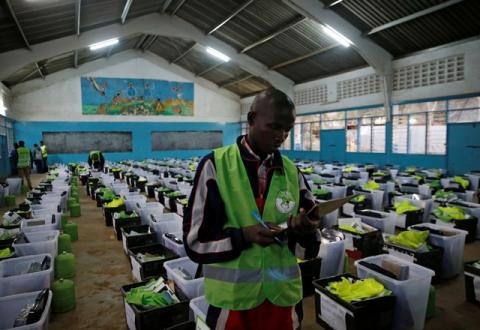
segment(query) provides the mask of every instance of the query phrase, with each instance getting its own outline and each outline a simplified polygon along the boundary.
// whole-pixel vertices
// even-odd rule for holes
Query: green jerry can
[[[75,202],[76,203],[71,204],[70,207],[70,216],[73,217],[80,217],[81,215],[81,213],[80,204]]]
[[[77,203],[78,202],[74,199],[76,198],[70,197],[67,200],[67,205],[68,209],[71,209],[73,204]]]
[[[58,253],[60,254],[65,251],[66,252],[72,252],[70,235],[65,233],[63,233],[59,235],[58,242]]]
[[[72,192],[71,194],[71,198],[74,198],[76,203],[79,203],[79,193],[77,192]]]
[[[66,215],[64,214],[62,214],[61,219],[61,227],[64,228],[64,226],[68,223],[68,219]]]
[[[75,258],[73,254],[64,251],[56,257],[55,258],[54,268],[55,270],[55,277],[59,279],[60,278],[73,278],[75,275]]]
[[[75,300],[75,292],[74,281],[62,278],[53,282],[52,289],[53,295],[52,304],[52,308],[53,312],[58,313],[62,313],[70,311],[74,309],[76,305]]]
[[[16,199],[14,195],[8,195],[4,197],[6,207],[10,207],[15,208],[16,206]]]
[[[70,236],[71,242],[74,242],[78,240],[78,228],[77,224],[68,222],[62,228],[64,233],[68,234]]]

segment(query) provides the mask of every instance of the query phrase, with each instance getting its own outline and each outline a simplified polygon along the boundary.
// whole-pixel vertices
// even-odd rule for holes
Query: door
[[[345,130],[341,129],[342,130],[321,130],[321,160],[329,162],[337,161],[343,163],[345,158],[345,151],[346,147],[345,140]]]
[[[463,124],[448,124],[448,144],[447,146],[448,170],[450,174],[463,174],[473,170],[480,170],[480,124],[476,123],[467,123]]]

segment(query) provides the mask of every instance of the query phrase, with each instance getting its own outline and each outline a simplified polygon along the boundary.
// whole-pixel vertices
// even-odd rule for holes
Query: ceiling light
[[[225,62],[226,62],[230,61],[230,57],[213,48],[209,47],[207,47],[206,50],[206,52],[219,59]]]
[[[352,43],[353,45],[352,41],[347,38],[337,31],[331,27],[327,25],[324,25],[323,27],[323,31],[329,36],[339,43],[345,47],[349,47]]]
[[[106,40],[101,42],[95,43],[89,46],[90,50],[95,50],[110,46],[117,44],[119,42],[118,38],[114,38],[112,39]]]
[[[343,1],[344,0],[337,0],[335,1],[328,6],[330,7],[335,6],[336,5]]]

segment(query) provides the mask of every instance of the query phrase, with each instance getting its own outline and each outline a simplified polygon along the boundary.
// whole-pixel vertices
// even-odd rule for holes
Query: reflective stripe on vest
[[[299,269],[295,257],[288,248],[287,244],[280,245],[274,244],[264,247],[254,244],[249,248],[242,251],[239,257],[226,262],[204,265],[205,287],[205,294],[210,305],[231,310],[249,310],[261,304],[266,299],[278,306],[293,306],[302,299],[302,287]],[[223,228],[239,228],[257,224],[251,213],[258,210],[247,173],[240,155],[239,147],[236,144],[214,150],[215,165],[217,173],[217,183],[225,208],[227,220]],[[264,207],[263,220],[278,224],[288,221],[288,216],[298,214],[299,194],[298,173],[296,168],[290,160],[283,158],[284,171],[274,170]]]
[[[46,146],[44,145],[43,145],[39,148],[41,148],[42,158],[47,158],[48,155]]]
[[[17,167],[22,168],[30,167],[31,163],[31,158],[30,151],[28,148],[24,147],[20,147],[17,149],[18,155]]]
[[[254,283],[262,281],[262,270],[244,269],[233,269],[207,265],[203,265],[204,276],[213,279],[225,282],[236,283]],[[282,281],[296,279],[299,275],[299,270],[296,264],[289,267],[275,267],[264,270],[263,276],[265,281]]]

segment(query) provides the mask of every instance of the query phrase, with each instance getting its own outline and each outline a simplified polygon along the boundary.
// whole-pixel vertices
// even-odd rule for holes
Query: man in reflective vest
[[[105,160],[104,159],[102,152],[98,151],[94,150],[96,151],[92,151],[89,153],[88,162],[89,166],[98,170],[103,170]]]
[[[25,148],[24,141],[19,141],[18,146],[19,144],[18,150],[17,148],[18,155],[18,159],[17,164],[18,172],[21,178],[24,179],[24,183],[27,183],[29,189],[31,190],[32,186],[30,178],[30,171],[32,162],[30,150],[30,149],[26,147]]]
[[[42,157],[43,162],[42,165],[43,169],[43,173],[49,172],[48,171],[48,154],[46,145],[42,142],[44,141],[40,141],[40,145]]]
[[[305,210],[309,210],[316,204],[304,177],[290,160],[279,153],[278,149],[286,139],[295,122],[295,108],[290,98],[280,90],[270,89],[257,95],[248,114],[249,135],[240,136],[235,144],[217,149],[202,159],[198,166],[192,191],[184,218],[184,244],[188,255],[193,261],[203,264],[206,298],[210,305],[206,322],[211,329],[281,329],[287,330],[300,328],[301,316],[302,284],[296,257],[304,259],[313,258],[317,255],[319,246],[315,233],[319,219],[307,218]]]

